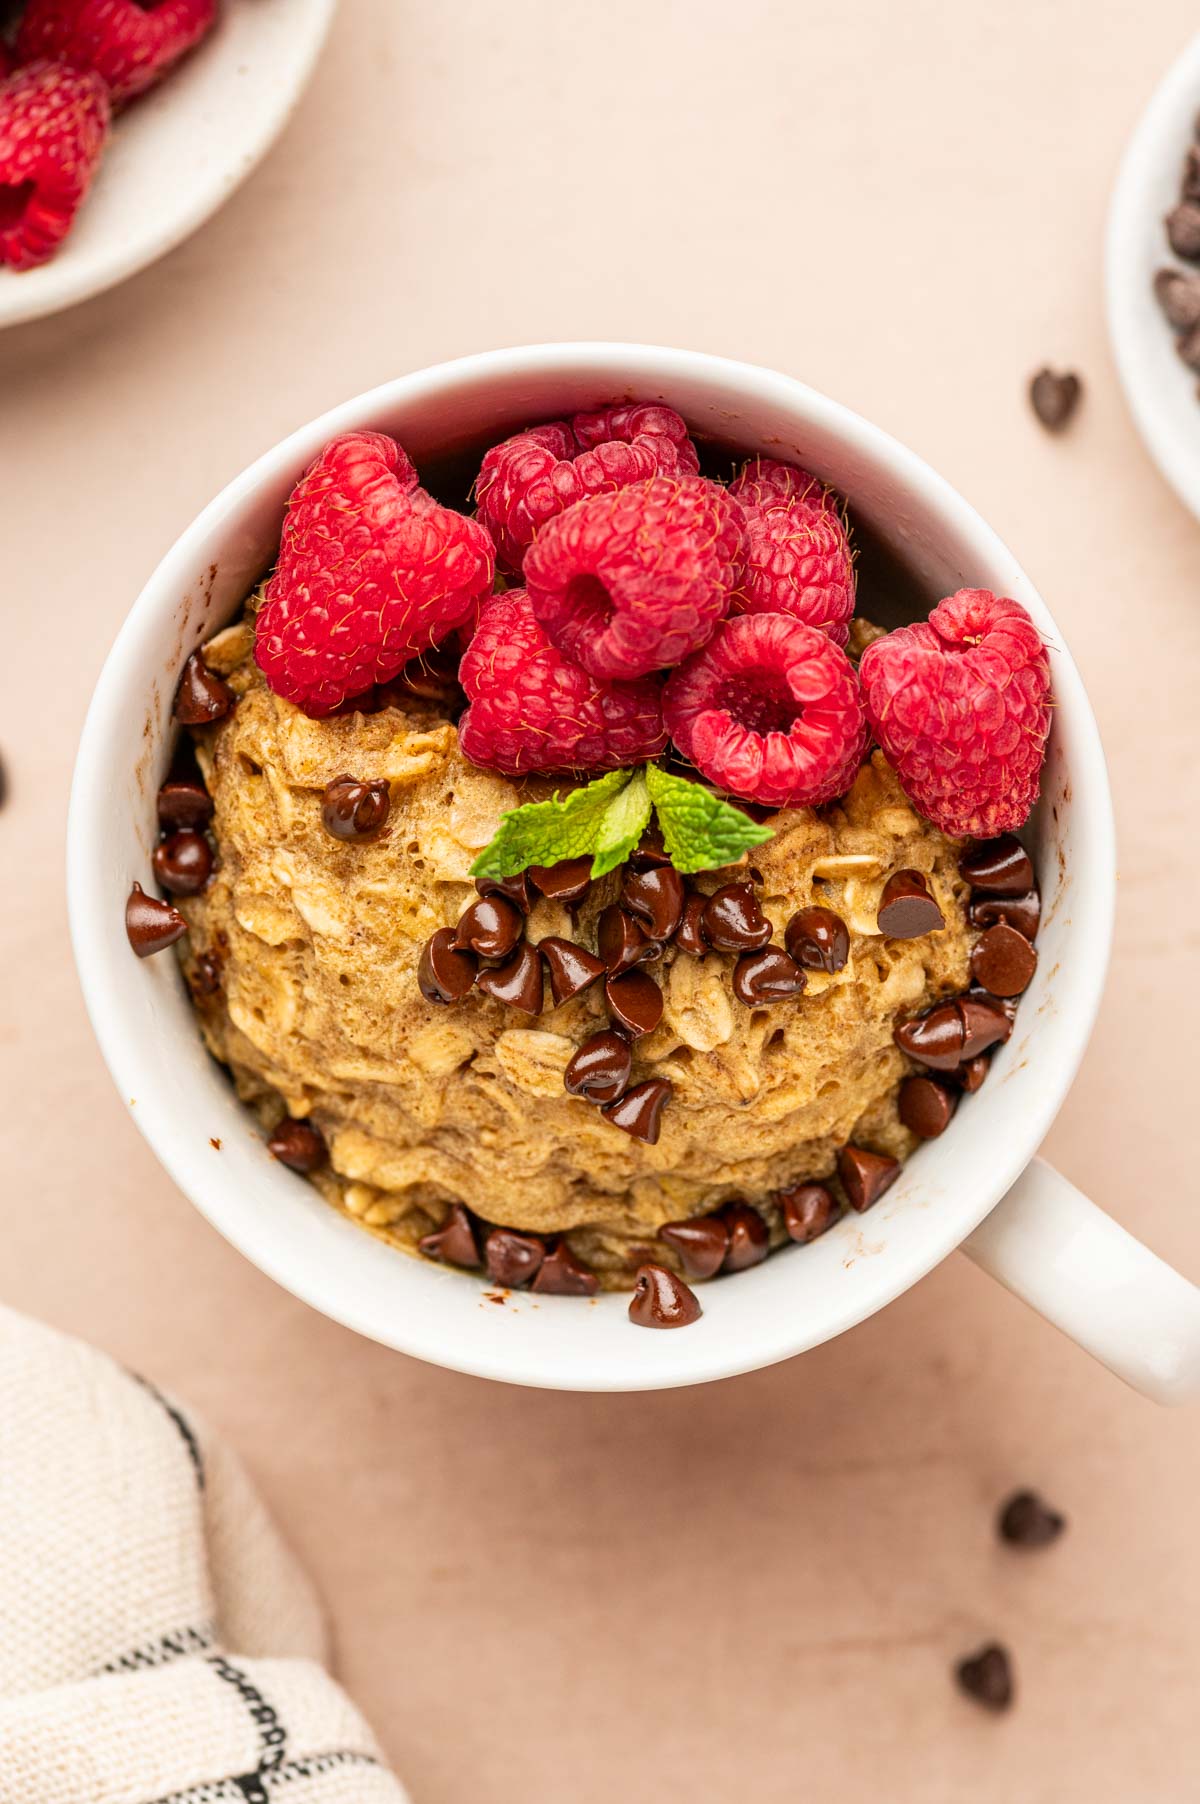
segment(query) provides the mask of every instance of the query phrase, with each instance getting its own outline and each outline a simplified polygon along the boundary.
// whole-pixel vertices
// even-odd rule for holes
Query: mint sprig
[[[752,821],[743,811],[713,794],[701,783],[673,775],[653,764],[638,769],[613,771],[565,795],[523,805],[504,814],[498,832],[471,866],[471,876],[497,879],[512,876],[532,865],[550,865],[569,859],[592,855],[591,877],[599,878],[625,861],[638,844],[654,809],[658,815],[666,854],[681,873],[716,868],[736,861],[744,851],[771,838],[771,830]]]

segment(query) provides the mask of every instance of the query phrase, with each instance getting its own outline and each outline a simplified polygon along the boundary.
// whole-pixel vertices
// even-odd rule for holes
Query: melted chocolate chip
[[[659,1137],[662,1111],[673,1092],[673,1085],[667,1079],[649,1079],[630,1087],[619,1100],[602,1108],[601,1112],[607,1120],[634,1138],[651,1145],[656,1144]]]
[[[919,1062],[933,1069],[949,1071],[955,1069],[964,1059],[965,1024],[956,1001],[948,1001],[936,1005],[923,1016],[897,1024],[893,1031],[893,1038],[901,1049]]]
[[[268,1139],[268,1151],[277,1161],[302,1174],[309,1174],[319,1169],[327,1162],[328,1153],[325,1141],[319,1129],[312,1122],[288,1116],[280,1122]]]
[[[552,866],[531,866],[527,874],[535,888],[544,896],[567,905],[579,902],[586,896],[591,884],[591,857],[564,860]]]
[[[386,823],[390,810],[390,792],[388,783],[384,780],[365,782],[343,774],[330,782],[324,790],[321,808],[322,825],[331,836],[343,842],[358,842],[374,838]]]
[[[599,956],[610,976],[619,976],[636,965],[658,957],[661,949],[647,934],[640,923],[615,903],[602,910],[597,925],[597,944]]]
[[[635,1038],[651,1033],[659,1025],[663,1011],[663,991],[648,973],[635,969],[618,976],[606,978],[605,998],[608,1009],[620,1027]]]
[[[632,1057],[628,1040],[612,1028],[594,1034],[580,1045],[567,1065],[564,1075],[564,1085],[568,1092],[599,1104],[609,1104],[617,1101],[627,1089],[632,1069]]]
[[[214,722],[226,716],[235,704],[236,696],[224,679],[206,664],[198,650],[187,659],[173,702],[174,719],[186,725],[202,725]]]
[[[701,1305],[695,1295],[685,1283],[667,1268],[656,1264],[645,1264],[639,1268],[628,1312],[630,1321],[643,1328],[668,1329],[690,1325],[702,1315]]]
[[[549,978],[553,1005],[558,1006],[569,1000],[605,974],[606,967],[603,960],[576,943],[556,936],[550,936],[539,941],[539,950],[545,962]]]
[[[683,879],[673,867],[667,864],[627,875],[622,887],[620,901],[624,910],[638,921],[652,940],[661,943],[670,940],[680,926],[684,909],[685,893]]]
[[[1014,1684],[1011,1661],[1006,1649],[998,1643],[990,1643],[981,1648],[976,1654],[959,1662],[955,1669],[957,1681],[963,1692],[987,1708],[997,1711],[1005,1710],[1011,1705],[1014,1693]]]
[[[166,831],[181,829],[203,829],[213,816],[213,801],[203,783],[197,779],[169,779],[159,789],[156,800],[158,824]]]
[[[964,879],[975,889],[992,895],[1021,896],[1034,887],[1034,874],[1031,860],[1018,840],[1013,835],[1003,835],[992,840],[979,843],[960,859],[959,870]]]
[[[516,904],[503,896],[480,897],[465,910],[457,924],[454,943],[457,949],[472,952],[485,961],[502,962],[512,954],[523,933],[524,917]]]
[[[970,1060],[997,1044],[1007,1041],[1011,1035],[1015,1010],[1010,1011],[1003,1003],[992,998],[969,994],[955,1002],[964,1024],[962,1061]]]
[[[125,907],[125,929],[130,946],[139,958],[146,958],[174,944],[187,932],[187,922],[181,913],[170,903],[144,893],[139,883],[134,882]]]
[[[745,1202],[731,1202],[721,1212],[730,1240],[721,1268],[725,1272],[739,1272],[765,1261],[769,1253],[769,1230],[761,1215]]]
[[[701,921],[708,898],[698,892],[689,892],[685,899],[681,921],[673,942],[677,949],[693,957],[704,957],[710,949]]]
[[[814,1182],[806,1182],[776,1193],[774,1199],[782,1211],[786,1231],[792,1240],[802,1244],[807,1243],[821,1235],[837,1219],[838,1209],[831,1192],[825,1185]]]
[[[659,1231],[659,1238],[667,1243],[677,1254],[687,1276],[699,1279],[710,1278],[721,1268],[730,1244],[729,1228],[719,1215],[709,1214],[666,1224]]]
[[[198,894],[205,888],[213,869],[213,854],[207,838],[201,833],[188,829],[181,829],[171,834],[153,849],[152,866],[160,886],[170,894],[190,896]]]
[[[890,1156],[876,1153],[862,1147],[848,1145],[840,1151],[837,1162],[838,1172],[849,1203],[858,1212],[864,1212],[874,1205],[895,1180],[901,1169],[898,1161]]]
[[[1031,942],[1035,940],[1040,920],[1040,898],[1036,888],[1023,896],[1010,898],[1002,897],[976,896],[969,904],[968,915],[971,925],[984,930],[999,924],[1009,925]]]
[[[188,976],[190,986],[194,994],[200,996],[212,996],[220,991],[222,983],[221,966],[217,958],[208,953],[203,953],[196,960]]]
[[[532,1285],[532,1290],[538,1294],[581,1296],[594,1296],[599,1287],[597,1276],[580,1262],[572,1252],[565,1238],[559,1238],[547,1252]]]
[[[1026,1490],[1016,1492],[1003,1506],[998,1516],[997,1527],[1000,1537],[1010,1544],[1027,1548],[1038,1548],[1048,1545],[1057,1539],[1066,1526],[1065,1518],[1046,1504],[1036,1492]]]
[[[744,953],[738,958],[733,970],[732,985],[735,995],[750,1008],[794,998],[805,990],[807,981],[805,973],[788,953],[774,945],[757,951]]]
[[[531,890],[528,871],[523,871],[505,878],[478,878],[475,887],[480,897],[497,895],[513,902],[524,914],[528,914],[535,900]]]
[[[530,1282],[538,1273],[545,1255],[545,1246],[541,1239],[531,1235],[524,1235],[505,1228],[493,1228],[487,1235],[484,1246],[486,1274],[493,1283],[509,1289],[519,1288]]]
[[[419,1251],[427,1257],[465,1268],[479,1268],[481,1260],[474,1227],[469,1211],[462,1203],[453,1203],[441,1227],[419,1240]]]
[[[645,832],[638,846],[630,856],[628,862],[629,868],[635,872],[643,872],[670,865],[671,861],[664,848],[661,833],[657,827],[651,827]]]
[[[992,995],[1003,998],[1018,996],[1029,986],[1037,966],[1037,953],[1028,939],[1013,926],[1001,923],[988,929],[974,947],[971,957],[971,971],[976,981]]]
[[[912,939],[943,929],[945,924],[941,910],[931,895],[924,874],[912,869],[904,869],[893,874],[885,884],[877,914],[877,925],[880,933],[892,939]]]
[[[987,1076],[990,1069],[990,1058],[985,1054],[979,1054],[965,1061],[953,1070],[943,1074],[946,1080],[955,1084],[966,1093],[974,1093],[981,1087]]]
[[[905,1079],[900,1088],[898,1103],[900,1119],[910,1131],[922,1139],[932,1139],[941,1135],[950,1123],[958,1098],[943,1085],[926,1076],[912,1076]]]
[[[540,1014],[543,1004],[543,974],[541,958],[537,948],[523,941],[508,960],[497,968],[482,970],[476,980],[477,988],[497,1001],[531,1015]]]
[[[761,948],[771,940],[772,927],[765,918],[753,886],[748,883],[733,883],[721,887],[707,900],[701,916],[703,932],[713,946],[725,950],[743,951]]]
[[[455,944],[455,929],[444,928],[436,931],[425,944],[418,964],[418,985],[425,1000],[437,1004],[448,1004],[459,1001],[469,993],[475,981],[478,968],[477,961],[471,953],[458,949]]]
[[[844,967],[849,956],[850,940],[845,922],[832,910],[818,905],[798,910],[788,922],[784,932],[787,952],[803,967],[832,974]]]

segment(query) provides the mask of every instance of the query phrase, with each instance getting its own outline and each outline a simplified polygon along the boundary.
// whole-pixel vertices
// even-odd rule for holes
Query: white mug
[[[482,354],[399,378],[303,427],[236,478],[177,541],[139,596],[104,667],[85,723],[70,806],[68,877],[72,940],[91,1020],[120,1093],[162,1163],[205,1216],[258,1267],[323,1313],[383,1343],[446,1367],[510,1382],[575,1390],[649,1389],[723,1378],[805,1351],[877,1312],[958,1247],[1134,1386],[1164,1403],[1200,1393],[1200,1293],[1034,1156],[1066,1094],[1085,1048],[1104,984],[1114,905],[1114,836],[1108,781],[1097,729],[1081,680],[1046,607],[1013,557],[969,505],[913,453],[840,405],[777,373],[691,352],[602,343],[532,347]],[[703,1318],[680,1332],[649,1333],[628,1323],[626,1294],[584,1300],[513,1294],[503,1308],[485,1302],[479,1279],[404,1256],[333,1211],[308,1184],[269,1157],[260,1131],[204,1048],[174,957],[136,960],[126,941],[122,913],[132,879],[149,885],[156,791],[169,759],[172,693],[185,656],[231,616],[275,557],[288,490],[327,438],[367,426],[395,434],[418,464],[498,440],[519,426],[623,398],[670,403],[697,432],[738,450],[801,461],[851,498],[856,515],[900,558],[932,601],[963,586],[985,587],[1023,602],[1049,642],[1056,706],[1036,830],[1036,862],[1044,902],[1037,973],[983,1089],[963,1099],[948,1133],[920,1147],[881,1202],[804,1247],[789,1248],[752,1270],[702,1287]]]

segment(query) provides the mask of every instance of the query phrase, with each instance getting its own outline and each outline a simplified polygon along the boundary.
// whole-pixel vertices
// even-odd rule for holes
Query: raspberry
[[[476,486],[478,513],[494,538],[504,566],[519,574],[526,550],[541,525],[588,495],[614,490],[655,475],[689,475],[698,471],[698,459],[682,418],[671,409],[656,405],[631,404],[578,415],[570,422],[554,422],[530,429],[495,446],[485,454]]]
[[[669,732],[679,749],[718,787],[738,797],[777,807],[816,806],[846,792],[855,776],[869,739],[858,678],[847,656],[824,633],[785,614],[752,613],[731,618],[720,627],[711,642],[669,675],[664,696],[664,713]]]
[[[535,614],[561,651],[602,679],[626,679],[672,665],[704,643],[727,611],[740,575],[744,515],[721,487],[696,477],[659,477],[579,502],[541,529],[526,558],[526,583]]]
[[[733,601],[734,612],[785,612],[825,632],[839,645],[845,645],[855,604],[853,556],[836,497],[803,469],[772,460],[753,459],[734,480],[729,490],[743,505],[746,516],[744,575],[740,593]]]
[[[860,669],[871,727],[912,803],[948,835],[990,837],[1021,827],[1038,796],[1041,766],[1050,722],[1050,678],[1047,654],[1033,621],[1019,603],[984,590],[965,589],[938,603],[926,622],[899,629],[873,642],[863,655]]]
[[[216,18],[217,0],[30,0],[20,23],[16,49],[20,61],[42,56],[56,58],[77,68],[95,70],[105,82],[115,105],[150,87],[207,34]]]
[[[836,493],[799,466],[772,459],[757,457],[748,461],[729,484],[729,492],[747,507],[766,507],[787,506],[794,502],[802,502],[810,508],[840,516],[842,509]]]
[[[440,505],[420,487],[417,473],[400,445],[379,432],[345,433],[327,444],[291,493],[277,566],[258,617],[255,657],[270,687],[315,717],[329,714],[347,699],[395,676],[410,659],[433,646],[469,618],[494,577],[494,555],[490,540],[479,524]]]
[[[0,263],[21,271],[50,259],[66,235],[89,188],[107,139],[110,116],[108,94],[100,77],[41,60],[19,70],[0,87]]]
[[[470,647],[462,659],[458,677],[471,703],[459,723],[460,750],[472,762],[516,775],[532,771],[595,772],[626,767],[658,757],[666,747],[661,684],[655,679],[614,683],[598,682],[554,648],[537,622],[525,591],[514,589],[494,598],[482,613]]]

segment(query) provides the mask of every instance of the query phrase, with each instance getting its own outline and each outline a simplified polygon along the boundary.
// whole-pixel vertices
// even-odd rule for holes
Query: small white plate
[[[0,328],[48,315],[114,286],[178,245],[216,211],[252,170],[279,135],[308,80],[331,23],[337,0],[226,0],[214,32],[164,82],[118,117],[101,167],[72,231],[53,260],[28,272],[0,268]]]
[[[1180,54],[1156,89],[1124,154],[1110,206],[1106,248],[1106,287],[1109,330],[1119,374],[1138,429],[1159,470],[1194,514],[1200,517],[1200,376],[1188,369],[1177,355],[1173,334],[1153,292],[1153,276],[1160,267],[1196,268],[1176,260],[1166,240],[1163,219],[1178,200],[1182,168],[1200,106],[1200,40],[1197,36]]]

